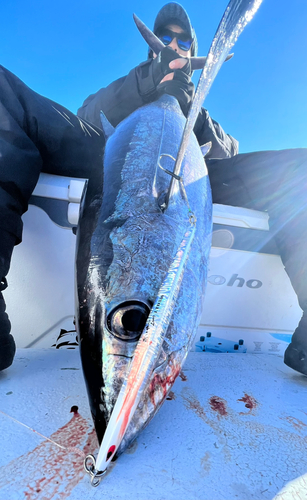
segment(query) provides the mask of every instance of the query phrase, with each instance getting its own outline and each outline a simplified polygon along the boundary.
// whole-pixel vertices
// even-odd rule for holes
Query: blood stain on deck
[[[307,425],[303,422],[300,420],[296,418],[291,416],[286,416],[288,417],[279,417],[283,420],[285,420],[289,422],[295,429],[300,430],[304,430],[304,427],[307,427]]]
[[[249,409],[249,412],[247,413],[250,413],[255,409],[257,408],[258,404],[257,400],[252,396],[245,393],[243,398],[236,400],[242,402],[246,403],[245,404],[245,407]],[[248,412],[240,412],[240,414],[245,414]]]
[[[83,478],[85,474],[83,463],[85,455],[97,449],[98,445],[96,434],[89,422],[78,413],[78,407],[75,405],[70,408],[73,415],[69,421],[31,451],[13,460],[5,466],[0,467],[0,488],[3,495],[6,490],[9,498],[11,490],[11,474],[14,470],[14,490],[21,492],[26,500],[34,500],[44,498],[55,498],[63,500],[70,496],[73,489]]]
[[[180,377],[183,382],[187,381],[188,379],[186,375],[185,375],[183,371],[182,370],[179,374]]]
[[[205,474],[207,474],[209,473],[211,469],[211,465],[210,460],[211,457],[209,452],[206,452],[206,453],[202,459],[201,460],[201,465],[203,470]]]
[[[226,416],[227,414],[227,409],[226,411],[227,405],[227,404],[225,400],[221,398],[216,396],[212,396],[209,400],[210,405],[212,410],[216,412],[221,416]]]
[[[188,394],[181,394],[181,396],[187,409],[192,411],[199,417],[207,423],[208,423],[208,419],[204,409],[203,408],[200,403],[195,396]]]

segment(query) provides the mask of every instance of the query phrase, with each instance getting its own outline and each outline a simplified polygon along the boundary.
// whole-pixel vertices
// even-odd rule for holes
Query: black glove
[[[163,94],[168,94],[174,96],[178,101],[184,115],[187,117],[194,94],[194,85],[190,78],[190,76],[184,72],[185,66],[183,69],[175,70],[173,79],[162,83],[158,85],[157,90],[158,98]]]
[[[165,47],[158,55],[156,58],[152,60],[152,71],[153,79],[155,86],[158,86],[163,78],[168,74],[174,72],[169,66],[170,62],[181,57],[179,54],[169,47]],[[187,75],[191,76],[191,66],[189,58],[186,65],[182,69]]]
[[[169,68],[169,63],[174,60],[181,57],[179,54],[169,47],[164,47],[155,59],[151,59],[141,64],[135,69],[138,88],[139,93],[145,103],[153,101],[157,97],[156,90],[162,79],[168,74],[175,71]],[[180,71],[189,76],[191,75],[191,64],[188,58],[185,66]]]

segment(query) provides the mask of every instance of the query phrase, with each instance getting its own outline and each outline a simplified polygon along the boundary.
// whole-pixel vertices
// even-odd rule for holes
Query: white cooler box
[[[62,330],[70,331],[75,330],[74,321],[74,269],[76,237],[71,230],[78,224],[79,209],[82,192],[86,181],[81,179],[73,179],[42,173],[31,198],[29,208],[23,217],[24,227],[22,243],[15,248],[12,259],[11,267],[8,277],[9,286],[5,292],[5,298],[12,325],[12,333],[16,341],[17,347],[49,347],[53,345]]]
[[[213,233],[207,287],[201,321],[195,341],[195,350],[205,352],[228,352],[237,353],[241,352],[266,353],[282,355],[289,342],[302,314],[296,295],[280,258],[274,239],[270,236],[267,213],[237,207],[214,205],[213,214]]]
[[[195,341],[195,350],[205,352],[246,352],[282,354],[302,314],[297,299],[268,230],[268,217],[266,213],[231,206],[214,205],[214,220],[213,245],[211,251],[207,290],[201,322]],[[15,248],[10,272],[8,276],[9,288],[4,292],[13,332],[18,347],[49,347],[54,344],[61,331],[74,331],[74,282],[75,238],[72,228],[77,225],[80,201],[85,180],[42,174],[31,199],[28,212],[23,216],[24,224],[23,243]]]

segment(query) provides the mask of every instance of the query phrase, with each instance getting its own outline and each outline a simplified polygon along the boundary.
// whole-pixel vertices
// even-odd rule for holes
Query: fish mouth
[[[107,326],[109,330],[115,337],[128,342],[134,342],[139,339],[145,327],[150,312],[150,308],[147,303],[135,300],[131,300],[120,303],[107,315]]]

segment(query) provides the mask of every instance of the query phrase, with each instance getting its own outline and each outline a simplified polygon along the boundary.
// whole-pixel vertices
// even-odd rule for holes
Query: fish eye
[[[150,309],[147,304],[137,301],[125,301],[112,310],[109,314],[107,320],[107,325],[111,333],[116,337],[122,340],[129,341],[136,341],[141,335],[146,324],[147,319],[150,313]]]

